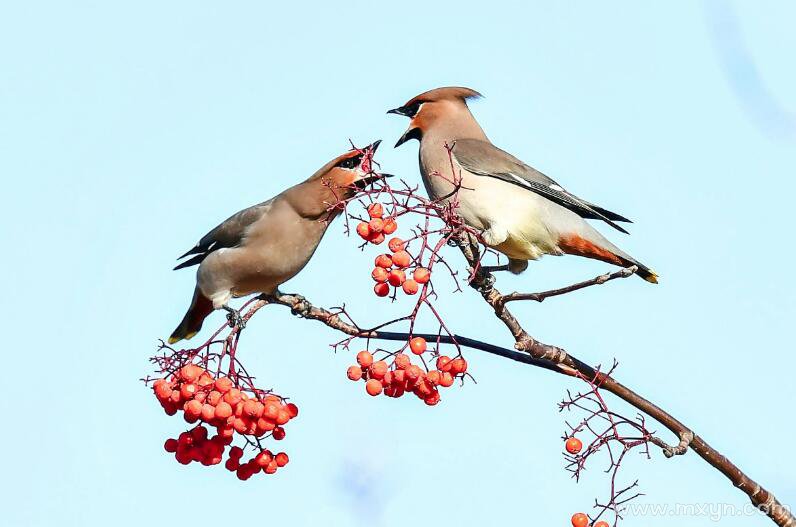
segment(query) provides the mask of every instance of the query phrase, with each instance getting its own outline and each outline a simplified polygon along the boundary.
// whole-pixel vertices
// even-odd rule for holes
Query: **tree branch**
[[[684,424],[667,412],[608,375],[574,357],[561,348],[540,342],[527,333],[518,321],[505,306],[506,297],[493,287],[494,277],[478,269],[479,255],[477,240],[470,234],[468,239],[461,240],[459,246],[470,266],[474,269],[470,285],[477,290],[514,337],[516,351],[459,335],[413,334],[359,328],[354,324],[346,321],[336,312],[314,306],[302,296],[285,294],[261,295],[252,306],[248,316],[268,303],[277,304],[289,307],[294,315],[319,322],[352,337],[397,341],[405,341],[412,336],[421,336],[431,341],[464,346],[569,376],[582,377],[610,392],[660,423],[678,437],[679,443],[673,447],[655,436],[650,441],[661,449],[667,458],[685,454],[689,447],[708,463],[727,477],[733,485],[745,493],[754,505],[780,527],[796,527],[796,520],[788,508],[782,505],[772,493],[753,480]],[[633,267],[600,276],[568,287],[537,294],[541,299],[562,294],[633,274]]]

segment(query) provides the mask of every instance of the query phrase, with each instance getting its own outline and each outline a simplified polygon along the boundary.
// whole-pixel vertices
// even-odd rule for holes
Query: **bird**
[[[176,266],[175,270],[197,265],[196,284],[191,303],[182,320],[168,340],[170,345],[191,338],[200,331],[205,318],[216,309],[225,309],[229,314],[230,324],[242,322],[239,312],[228,305],[230,299],[258,293],[274,294],[279,286],[300,272],[310,260],[332,220],[341,213],[341,208],[334,206],[385,175],[374,172],[372,158],[381,140],[361,149],[355,148],[329,161],[306,180],[291,187],[268,200],[235,213],[202,237],[197,244],[177,259],[191,257]]]
[[[410,117],[410,126],[395,144],[396,148],[413,139],[419,140],[419,163],[422,180],[430,197],[444,202],[458,200],[457,212],[467,225],[479,230],[485,244],[508,257],[508,264],[488,268],[520,274],[527,269],[529,260],[536,260],[545,255],[574,255],[599,260],[622,267],[637,266],[636,274],[648,282],[658,283],[658,274],[615,246],[586,220],[600,220],[622,233],[628,233],[618,222],[633,223],[623,216],[587,201],[569,192],[555,181],[492,143],[469,109],[467,101],[482,97],[477,91],[464,87],[443,87],[430,90],[414,97],[401,106],[386,112]]]

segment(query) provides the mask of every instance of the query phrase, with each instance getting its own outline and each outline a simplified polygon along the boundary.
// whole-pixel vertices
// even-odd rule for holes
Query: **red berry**
[[[368,238],[369,242],[375,245],[378,245],[382,243],[385,239],[385,235],[382,233],[371,233],[371,234]]]
[[[289,461],[288,455],[283,452],[281,452],[276,454],[274,458],[278,467],[284,467]]]
[[[444,387],[449,387],[453,385],[454,381],[454,379],[450,372],[445,371],[441,373],[440,378],[439,384]]]
[[[242,395],[240,390],[236,388],[233,388],[223,395],[223,400],[231,405],[235,405],[242,400]]]
[[[370,231],[369,224],[366,222],[361,222],[357,225],[356,230],[360,237],[366,240],[370,237],[371,232]]]
[[[288,403],[285,407],[286,410],[290,416],[291,419],[297,417],[299,410],[297,406],[293,403]]]
[[[243,449],[237,446],[232,446],[234,447],[231,447],[228,454],[230,458],[239,459],[242,457],[243,453]]]
[[[272,435],[275,440],[280,440],[284,439],[286,435],[285,430],[281,427],[277,427],[273,429]]]
[[[171,385],[164,379],[159,379],[154,383],[153,387],[156,397],[160,400],[168,400],[171,393],[172,389]]]
[[[593,524],[593,527],[609,527],[609,524],[606,522],[601,520]]]
[[[367,209],[368,215],[369,213],[370,218],[382,218],[383,214],[383,206],[379,203],[374,203],[369,205]]]
[[[404,241],[396,237],[391,239],[388,243],[388,248],[393,252],[397,252],[405,249],[405,245]]]
[[[379,395],[382,391],[383,387],[380,381],[376,379],[369,379],[366,383],[366,391],[369,395],[374,396]]]
[[[356,357],[357,363],[363,368],[368,368],[373,362],[373,357],[371,353],[366,350],[363,350],[358,353]]]
[[[392,259],[393,264],[397,267],[401,268],[405,268],[409,266],[411,262],[411,257],[407,251],[403,250],[399,250],[393,254]]]
[[[264,450],[255,456],[254,461],[256,464],[263,468],[267,467],[269,463],[271,463],[272,459],[273,459],[271,454],[268,450]]]
[[[239,460],[235,458],[230,458],[226,461],[225,466],[225,468],[230,471],[236,471],[240,467]]]
[[[436,361],[436,366],[438,370],[445,372],[450,370],[450,366],[451,358],[446,356],[439,356]]]
[[[395,367],[399,369],[404,369],[409,366],[411,362],[409,356],[403,353],[399,353],[395,355],[394,360]]]
[[[223,394],[230,390],[233,386],[233,381],[226,377],[220,377],[215,380],[214,386],[218,393]]]
[[[379,218],[375,218],[370,220],[369,224],[369,229],[371,233],[381,233],[383,228],[383,220]]]
[[[192,383],[184,383],[180,388],[180,394],[182,399],[185,400],[192,399],[196,395],[197,391],[197,385]]]
[[[383,379],[388,370],[386,362],[380,360],[373,363],[369,368],[369,377],[375,379]]]
[[[389,295],[390,291],[389,286],[385,283],[377,283],[374,287],[374,293],[379,297],[385,297]]]
[[[571,437],[566,440],[565,444],[565,448],[567,452],[574,455],[579,453],[582,449],[582,441],[575,437]]]
[[[401,286],[404,282],[406,278],[403,270],[399,269],[395,269],[389,272],[388,280],[389,284],[395,287]]]
[[[433,370],[429,372],[428,372],[427,376],[426,376],[429,382],[433,385],[437,385],[440,383],[441,377],[441,372],[437,370]]]
[[[589,519],[587,515],[583,513],[575,513],[571,518],[571,522],[574,527],[587,527],[589,523]]]
[[[170,438],[166,440],[164,444],[164,448],[167,452],[171,453],[175,453],[177,450],[178,446],[178,442],[175,438]]]
[[[190,383],[196,381],[203,372],[202,368],[196,365],[189,364],[184,366],[180,370],[180,376],[183,381]]]
[[[193,419],[197,419],[202,413],[203,404],[196,400],[191,400],[185,403],[184,410],[186,417],[190,417]]]
[[[403,291],[408,295],[413,295],[417,293],[419,289],[418,283],[414,280],[410,279],[405,281],[402,285]]]
[[[269,420],[275,421],[279,415],[280,405],[278,402],[271,400],[267,400],[264,406],[263,417]]]
[[[382,231],[385,234],[389,235],[396,231],[398,226],[396,221],[393,217],[389,217],[384,219],[384,223]]]
[[[459,358],[453,359],[450,363],[450,371],[454,376],[465,373],[467,369],[467,363],[465,359],[461,357],[457,357]]]
[[[214,409],[214,416],[219,419],[226,419],[233,414],[233,410],[231,405],[225,401],[221,401]]]
[[[393,261],[389,254],[383,254],[376,257],[375,262],[375,266],[380,267],[385,269],[389,269],[393,266]]]
[[[276,423],[279,425],[283,425],[287,423],[290,419],[291,418],[290,414],[287,410],[287,409],[283,407],[279,411],[276,419]]]
[[[347,371],[347,376],[349,380],[355,381],[359,381],[362,377],[362,369],[358,366],[350,366]]]
[[[201,412],[201,418],[206,422],[212,421],[215,417],[215,409],[216,407],[206,403],[202,405]]]
[[[272,474],[276,472],[277,470],[278,465],[276,461],[274,459],[263,471],[267,474]]]
[[[409,341],[409,345],[412,352],[417,355],[420,355],[427,350],[427,344],[426,340],[422,337],[414,337]]]
[[[432,391],[430,395],[424,397],[424,401],[426,405],[432,406],[436,405],[440,400],[440,395],[438,391],[434,390],[435,391]]]
[[[387,281],[389,276],[389,271],[382,267],[377,267],[373,269],[371,275],[373,280],[379,283],[383,283]]]
[[[414,280],[420,284],[426,284],[430,279],[430,272],[427,268],[419,267],[414,270],[413,274]]]

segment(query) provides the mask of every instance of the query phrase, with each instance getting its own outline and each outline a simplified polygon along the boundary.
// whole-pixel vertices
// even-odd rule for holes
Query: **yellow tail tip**
[[[654,284],[658,284],[658,280],[659,276],[654,272],[650,270],[650,275],[646,277],[645,276],[645,280],[649,282]]]
[[[167,342],[171,345],[176,343],[180,341],[181,339],[180,337],[174,336],[170,336]]]

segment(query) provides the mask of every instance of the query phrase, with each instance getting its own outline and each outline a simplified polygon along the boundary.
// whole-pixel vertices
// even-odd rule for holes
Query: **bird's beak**
[[[422,133],[419,128],[415,127],[413,128],[409,128],[399,139],[396,143],[394,147],[395,148],[399,147],[406,142],[412,139],[420,140]]]
[[[409,113],[406,108],[402,106],[402,107],[395,108],[387,111],[386,113],[389,114],[396,114],[405,116],[409,116]]]
[[[368,146],[368,150],[373,153],[377,150],[382,140],[378,139],[380,140],[376,140],[375,142]]]

